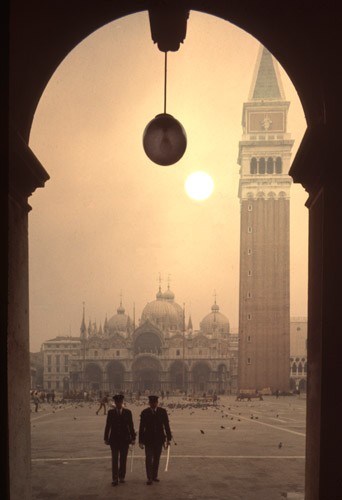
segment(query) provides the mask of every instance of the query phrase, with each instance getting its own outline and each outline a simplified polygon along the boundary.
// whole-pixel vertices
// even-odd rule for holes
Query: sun
[[[188,176],[185,182],[185,188],[186,192],[190,198],[197,200],[203,200],[208,198],[212,194],[214,187],[214,183],[212,177],[208,173],[201,171],[196,171]]]

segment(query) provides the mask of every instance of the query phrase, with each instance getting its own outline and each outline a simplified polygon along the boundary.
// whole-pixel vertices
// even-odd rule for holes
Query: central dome
[[[180,330],[182,327],[182,323],[179,310],[180,306],[173,301],[174,295],[170,290],[162,294],[160,287],[159,290],[154,301],[148,303],[143,310],[141,318],[142,323],[146,321],[147,319],[154,323],[156,326],[162,330]]]

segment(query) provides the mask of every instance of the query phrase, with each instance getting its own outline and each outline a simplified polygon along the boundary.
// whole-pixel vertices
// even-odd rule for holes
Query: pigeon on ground
[[[282,449],[282,443],[281,441],[278,445],[279,450],[281,447]]]
[[[204,431],[202,430],[199,431],[203,434],[204,434]]]

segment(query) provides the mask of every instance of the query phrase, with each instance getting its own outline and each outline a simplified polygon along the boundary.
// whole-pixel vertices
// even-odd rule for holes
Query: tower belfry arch
[[[239,389],[260,390],[266,388],[285,391],[289,390],[290,324],[290,284],[290,230],[289,226],[291,178],[288,174],[290,163],[293,141],[287,131],[287,114],[290,103],[286,101],[276,61],[265,47],[260,47],[248,101],[244,103],[242,119],[243,133],[239,146],[238,162],[241,167],[239,185],[240,211],[240,281],[239,304],[239,350],[238,381]]]

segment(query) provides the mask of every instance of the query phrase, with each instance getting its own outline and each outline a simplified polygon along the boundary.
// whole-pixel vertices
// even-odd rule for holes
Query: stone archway
[[[106,389],[112,392],[113,394],[124,390],[124,371],[125,373],[124,367],[121,362],[116,360],[112,360],[107,366],[106,372],[107,376],[107,385]]]
[[[147,391],[152,392],[156,392],[160,391],[161,387],[161,375],[162,369],[160,363],[158,359],[151,356],[142,356],[137,359],[134,363],[132,368],[133,376],[133,390],[143,392]]]
[[[331,460],[337,445],[338,414],[326,403],[335,390],[329,381],[339,378],[339,364],[333,354],[340,352],[341,339],[330,335],[331,325],[339,325],[337,296],[333,292],[338,284],[340,264],[339,246],[340,236],[337,231],[340,198],[335,181],[338,165],[334,160],[338,155],[338,94],[340,86],[331,84],[331,77],[338,56],[339,40],[337,7],[297,11],[295,17],[291,8],[283,10],[281,17],[266,4],[251,5],[244,9],[239,1],[225,6],[215,1],[193,5],[209,13],[232,21],[242,28],[260,37],[286,64],[302,96],[310,126],[303,146],[300,150],[293,169],[294,180],[304,184],[311,196],[309,204],[312,236],[310,240],[311,264],[309,286],[310,302],[309,315],[310,321],[309,338],[319,338],[323,342],[309,342],[310,359],[308,376],[311,380],[308,401],[308,464],[307,496],[319,495],[319,489],[332,498],[338,487],[338,462]],[[66,53],[88,33],[116,17],[131,12],[138,7],[129,3],[108,9],[106,4],[96,4],[96,10],[86,5],[82,16],[77,16],[79,4],[59,3],[59,12],[41,11],[39,5],[17,1],[14,11],[11,37],[15,45],[10,67],[17,80],[12,86],[12,98],[17,111],[12,112],[14,137],[23,138],[23,146],[12,162],[14,202],[10,205],[9,218],[10,223],[9,262],[10,299],[8,315],[9,321],[8,354],[4,348],[4,366],[9,363],[8,378],[3,377],[3,393],[9,388],[8,409],[5,405],[2,414],[10,429],[8,441],[11,452],[9,456],[4,445],[4,462],[8,463],[7,472],[14,470],[10,483],[11,491],[20,491],[21,498],[29,498],[29,440],[24,437],[29,431],[29,411],[27,406],[23,425],[22,403],[26,394],[25,375],[28,366],[27,217],[27,198],[35,187],[43,184],[40,166],[26,146],[31,120],[39,97],[51,73]],[[322,399],[317,396],[317,388],[323,386]],[[295,35],[290,41],[287,35],[291,28]],[[326,36],[331,23],[330,33],[335,33],[337,38]],[[318,422],[316,416],[319,411],[325,417]],[[321,321],[321,317],[330,317],[330,322]],[[72,24],[64,22],[66,18],[75,20]],[[33,59],[35,71],[29,71]],[[321,428],[321,421],[329,424]]]
[[[192,389],[194,393],[207,393],[209,389],[209,383],[211,370],[207,363],[203,362],[199,362],[194,365],[192,372]]]
[[[89,363],[85,365],[84,374],[84,388],[85,388],[91,391],[97,391],[101,389],[102,381],[103,378],[101,368],[95,363]]]
[[[296,380],[294,378],[290,378],[290,391],[292,391],[292,392],[296,390]]]
[[[137,354],[146,353],[161,354],[161,349],[162,343],[160,337],[155,333],[151,331],[145,331],[138,335],[134,342],[134,353]]]
[[[169,370],[170,388],[173,391],[177,390],[186,391],[188,384],[188,371],[184,362],[180,360],[175,360],[171,365]]]
[[[306,379],[301,379],[300,378],[298,387],[301,392],[306,392],[307,388],[307,383]]]

